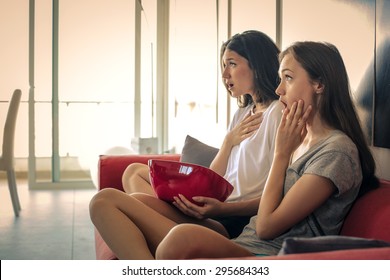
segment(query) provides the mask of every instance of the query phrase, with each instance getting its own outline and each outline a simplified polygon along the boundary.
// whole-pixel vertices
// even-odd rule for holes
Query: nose
[[[282,83],[281,81],[275,91],[276,94],[280,96],[283,95],[284,95],[284,91],[282,87]]]
[[[228,71],[228,67],[224,67],[222,71],[222,78],[226,79],[230,77],[230,75]]]

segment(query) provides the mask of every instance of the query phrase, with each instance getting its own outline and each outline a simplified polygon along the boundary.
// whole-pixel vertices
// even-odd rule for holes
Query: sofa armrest
[[[144,154],[140,155],[133,154],[131,155],[102,155],[99,157],[98,172],[98,186],[99,190],[106,188],[115,188],[123,191],[122,180],[122,175],[127,166],[133,163],[140,163],[147,164],[149,159],[160,159],[180,161],[180,154]]]

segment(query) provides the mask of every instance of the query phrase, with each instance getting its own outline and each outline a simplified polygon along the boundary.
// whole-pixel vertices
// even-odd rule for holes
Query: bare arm
[[[303,114],[303,102],[292,105],[290,112],[287,108],[283,115],[277,134],[274,160],[265,187],[259,208],[256,226],[256,231],[258,236],[263,239],[269,239],[274,238],[293,226],[307,216],[328,199],[330,195],[334,192],[335,188],[330,180],[316,175],[303,175],[294,185],[284,197],[282,197],[283,191],[284,180],[291,155],[302,142],[307,133],[306,128],[306,122],[311,110],[311,106]]]
[[[211,169],[223,177],[226,172],[227,165],[230,154],[233,147],[233,143],[229,141],[228,136],[227,134],[224,139],[223,143],[216,156],[210,165],[210,169]]]
[[[260,200],[260,196],[259,198],[256,198],[243,201],[223,203],[222,211],[221,211],[220,215],[223,216],[252,216],[256,214],[258,210]]]
[[[200,219],[229,216],[252,216],[256,214],[259,206],[260,198],[256,198],[238,202],[221,202],[217,199],[206,197],[193,197],[193,200],[200,203],[204,203],[202,207],[191,202],[186,198],[181,195],[175,199],[174,205],[187,215]]]

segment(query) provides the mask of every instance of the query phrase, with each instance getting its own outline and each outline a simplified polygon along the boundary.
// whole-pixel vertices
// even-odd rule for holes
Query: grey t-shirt
[[[340,232],[343,221],[353,202],[357,197],[362,180],[362,174],[358,151],[355,145],[350,138],[340,131],[335,130],[325,139],[315,145],[297,160],[288,167],[284,185],[284,194],[286,194],[299,178],[305,174],[313,174],[330,179],[334,184],[337,190],[325,203],[318,208],[310,215],[277,238],[270,240],[262,240],[257,237],[255,231],[255,225],[257,216],[252,217],[249,223],[244,229],[240,236],[233,240],[235,242],[255,254],[276,255],[280,249],[284,239],[288,237],[311,237],[325,235],[336,235]]]

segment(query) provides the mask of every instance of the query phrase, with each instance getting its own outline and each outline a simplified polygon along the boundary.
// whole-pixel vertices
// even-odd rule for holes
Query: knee
[[[137,174],[138,170],[144,166],[144,164],[136,163],[131,163],[131,164],[127,166],[123,173],[122,178],[122,180],[127,180],[129,179],[136,174]]]
[[[162,240],[157,248],[155,257],[157,259],[168,260],[189,259],[193,258],[196,248],[196,244],[194,243],[194,239],[192,227],[194,225],[188,224],[180,224],[171,229],[167,236]]]
[[[131,163],[130,165],[127,166],[124,171],[122,175],[122,181],[128,180],[130,176],[133,171],[132,172],[133,168]]]
[[[135,166],[134,168],[133,164],[129,164],[131,165],[127,166],[122,175],[122,183],[123,187],[127,192],[126,188],[130,179],[131,175],[135,173],[134,172]]]
[[[115,193],[119,191],[118,190],[110,188],[106,188],[106,189],[101,190],[96,194],[94,195],[89,204],[89,209],[90,217],[92,221],[93,222],[100,216],[102,212],[104,212],[113,200]]]
[[[132,178],[139,176],[139,174],[138,174],[140,170],[144,165],[139,163],[133,163],[129,165],[128,165],[124,171],[122,175],[122,183],[123,187],[126,192],[131,192],[131,185],[130,187],[131,182],[130,181],[134,179]]]

